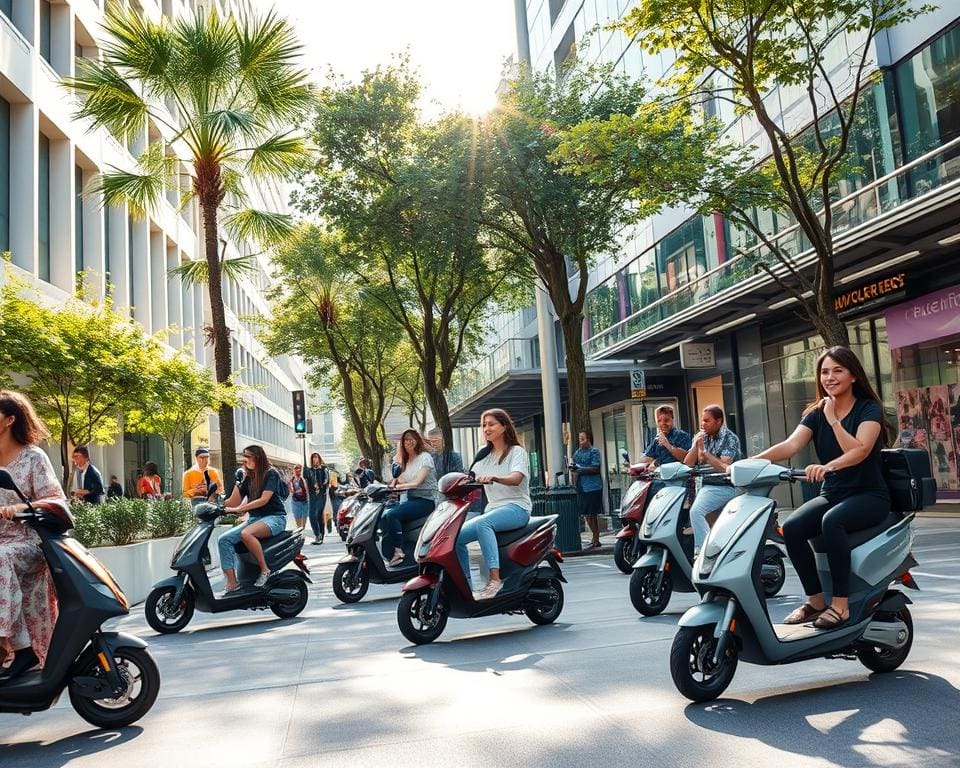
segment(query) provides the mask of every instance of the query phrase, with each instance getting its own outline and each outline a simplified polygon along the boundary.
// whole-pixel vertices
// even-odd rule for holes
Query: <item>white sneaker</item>
[[[257,588],[261,588],[265,586],[271,574],[261,572],[255,581],[253,586]]]

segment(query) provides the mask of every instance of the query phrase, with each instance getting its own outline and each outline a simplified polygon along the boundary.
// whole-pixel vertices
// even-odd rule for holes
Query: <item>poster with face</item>
[[[926,422],[923,412],[921,392],[917,389],[908,389],[897,392],[898,444],[904,447],[927,448],[927,435]]]

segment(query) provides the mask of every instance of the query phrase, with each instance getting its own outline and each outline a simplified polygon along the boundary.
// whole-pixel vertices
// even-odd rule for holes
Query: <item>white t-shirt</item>
[[[473,465],[472,469],[477,477],[486,476],[504,477],[516,472],[522,473],[523,479],[519,485],[513,486],[496,483],[483,487],[488,501],[486,509],[490,510],[510,504],[515,504],[527,511],[532,511],[532,503],[529,491],[529,461],[527,452],[520,446],[514,446],[500,464],[498,454],[492,453],[482,460]]]
[[[405,470],[397,477],[397,483],[410,483],[415,481],[423,469],[428,469],[429,471],[424,481],[418,486],[405,492],[411,496],[424,498],[434,498],[438,487],[438,482],[432,454],[428,451],[424,451],[408,463]]]

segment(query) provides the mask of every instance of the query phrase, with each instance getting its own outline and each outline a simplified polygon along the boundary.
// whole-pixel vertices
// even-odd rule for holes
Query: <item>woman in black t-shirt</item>
[[[851,548],[847,537],[849,533],[869,528],[882,522],[890,510],[889,493],[882,473],[880,451],[886,440],[884,417],[880,399],[869,383],[860,361],[847,347],[837,346],[829,349],[817,359],[817,400],[805,409],[802,421],[789,438],[756,456],[776,462],[790,459],[812,441],[820,463],[806,466],[806,477],[809,482],[822,483],[820,495],[800,506],[782,526],[787,550],[805,590],[808,600],[785,619],[785,624],[801,624],[815,619],[814,627],[828,630],[849,620],[848,598]],[[810,540],[822,534],[832,580],[832,601],[826,605]]]
[[[259,540],[280,534],[287,527],[286,511],[281,498],[281,487],[284,482],[279,472],[272,467],[262,447],[253,444],[243,449],[243,478],[234,488],[230,497],[225,501],[226,512],[246,516],[238,525],[223,534],[218,542],[222,568],[226,579],[225,594],[240,588],[235,575],[235,545],[241,541],[260,566],[260,575],[254,583],[254,587],[263,587],[270,575]]]

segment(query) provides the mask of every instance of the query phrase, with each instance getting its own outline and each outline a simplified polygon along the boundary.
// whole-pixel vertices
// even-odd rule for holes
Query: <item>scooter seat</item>
[[[544,517],[531,517],[527,525],[516,529],[505,531],[500,531],[496,533],[497,542],[500,547],[506,546],[520,540],[538,529],[539,527],[556,519],[556,516],[546,516]]]
[[[851,549],[855,548],[875,537],[879,535],[899,522],[903,519],[903,515],[899,512],[895,511],[890,511],[884,521],[873,527],[853,532],[848,534],[848,541]],[[811,540],[811,545],[815,552],[822,553],[826,553],[826,548],[824,544],[822,535]]]
[[[290,538],[294,533],[288,529],[279,534],[268,538],[260,540],[261,547],[265,550],[280,542]],[[234,546],[235,552],[242,554],[249,552],[241,540]]]

